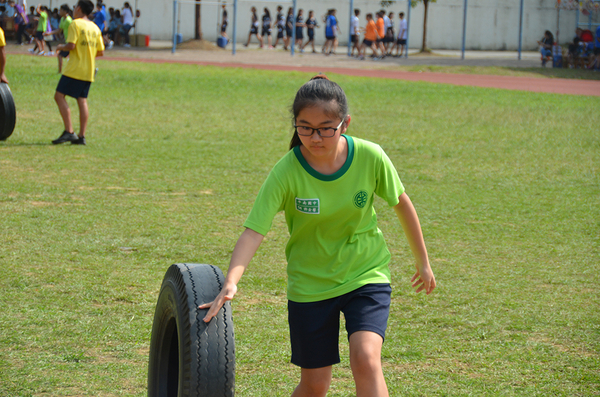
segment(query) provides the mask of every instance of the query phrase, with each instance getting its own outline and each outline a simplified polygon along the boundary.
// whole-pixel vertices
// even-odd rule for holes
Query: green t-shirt
[[[65,16],[67,17],[62,17],[60,21],[59,28],[60,29],[62,30],[65,41],[68,35],[68,30],[69,26],[73,20],[72,19],[70,15]]]
[[[47,29],[47,13],[43,11],[40,14],[38,22],[37,31],[45,32]]]
[[[323,175],[314,170],[304,159],[299,146],[288,152],[274,167],[261,188],[244,226],[264,235],[269,231],[275,214],[284,210],[290,236],[286,249],[288,281],[288,299],[297,302],[313,302],[340,296],[369,283],[390,283],[389,261],[391,256],[379,228],[373,204],[375,193],[392,206],[399,203],[398,197],[404,192],[404,188],[392,163],[380,146],[364,140],[344,135],[348,143],[348,157],[342,168],[333,175]]]

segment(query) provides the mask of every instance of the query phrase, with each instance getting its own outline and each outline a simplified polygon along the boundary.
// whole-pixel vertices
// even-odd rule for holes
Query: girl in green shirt
[[[385,336],[391,294],[389,265],[390,255],[376,221],[373,200],[375,194],[381,197],[395,210],[416,260],[416,271],[411,281],[417,292],[431,293],[436,285],[416,212],[390,160],[378,145],[345,135],[351,121],[345,92],[336,84],[320,74],[301,87],[297,94],[292,108],[295,131],[290,145],[291,149],[275,166],[264,183],[233,252],[225,282],[221,291],[214,301],[201,305],[199,309],[208,309],[203,321],[210,322],[226,301],[233,299],[239,281],[270,227],[276,212],[284,211],[290,236],[286,250],[288,277],[288,306],[293,363],[301,367],[301,380],[291,396],[326,396],[332,377],[332,365],[339,362],[338,342],[340,313],[344,313],[350,348],[350,362],[356,386],[356,397],[389,396],[381,364],[381,351]]]

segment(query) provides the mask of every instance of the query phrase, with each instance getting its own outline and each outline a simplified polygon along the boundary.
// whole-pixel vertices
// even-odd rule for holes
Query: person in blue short
[[[302,53],[303,49],[302,44],[304,36],[303,35],[303,29],[306,25],[304,22],[303,13],[303,9],[299,9],[298,12],[296,19],[295,25],[296,33],[296,40],[295,45],[299,48]]]
[[[316,53],[315,47],[314,36],[314,29],[319,27],[316,19],[314,16],[314,11],[310,9],[308,16],[308,18],[306,22],[307,32],[308,41],[304,44],[301,50],[303,50],[310,44],[311,44],[313,53]]]
[[[207,310],[202,320],[209,323],[227,301],[232,300],[238,291],[238,283],[270,228],[277,213],[283,210],[289,233],[289,239],[286,246],[288,315],[291,345],[291,362],[300,367],[300,382],[292,393],[293,397],[326,396],[332,379],[332,366],[340,362],[339,346],[340,318],[343,312],[348,335],[350,363],[358,397],[389,397],[381,361],[381,355],[391,302],[390,253],[378,224],[374,206],[375,195],[381,197],[396,213],[415,259],[416,271],[411,281],[416,292],[425,291],[428,295],[436,288],[436,282],[429,261],[417,213],[390,159],[379,145],[347,134],[351,122],[346,95],[340,86],[320,74],[303,85],[296,94],[292,107],[294,134],[290,143],[290,149],[274,166],[260,190],[232,254],[228,272],[220,292],[214,301],[201,304],[198,309]]]

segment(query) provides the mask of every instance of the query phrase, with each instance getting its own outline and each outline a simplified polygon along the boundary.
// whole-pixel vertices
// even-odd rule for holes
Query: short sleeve
[[[97,36],[96,51],[104,51],[105,49],[102,33],[101,31],[100,34]]]
[[[376,194],[387,202],[390,207],[397,205],[399,201],[399,196],[403,194],[405,190],[403,185],[393,164],[385,152],[381,148],[381,161],[377,178],[377,184],[375,190]]]
[[[278,212],[283,210],[284,206],[284,189],[282,184],[272,170],[263,184],[258,194],[252,209],[249,215],[244,223],[244,227],[251,229],[264,236],[267,234],[271,227],[273,219]]]
[[[6,46],[5,35],[4,36],[4,32],[0,27],[0,47],[4,47]]]

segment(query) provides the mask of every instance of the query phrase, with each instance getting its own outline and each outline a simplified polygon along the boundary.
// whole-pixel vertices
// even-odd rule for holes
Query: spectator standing
[[[47,7],[43,5],[39,5],[36,10],[38,17],[36,17],[37,21],[37,26],[35,36],[35,40],[36,46],[38,50],[38,55],[44,55],[45,51],[45,46],[44,33],[47,29],[48,21]],[[35,47],[32,51],[31,49],[30,52],[35,53]]]
[[[272,40],[271,36],[272,32],[272,22],[270,14],[270,12],[266,6],[264,9],[264,13],[262,17],[262,33],[263,41],[265,36],[267,37],[267,42],[269,50],[270,49],[272,49]],[[261,49],[263,45],[261,43]]]
[[[277,36],[275,42],[273,45],[274,49],[275,48],[279,42],[280,38],[283,42],[285,47],[285,38],[284,34],[285,24],[285,20],[284,16],[282,12],[282,6],[279,5],[277,8],[276,21],[277,32]]]
[[[317,26],[318,27],[316,19],[314,15],[314,11],[310,9],[308,16],[308,18],[306,22],[307,32],[308,41],[305,43],[301,49],[302,51],[309,44],[313,45],[312,46],[312,53],[316,53],[314,39],[314,30]]]
[[[108,36],[110,40],[114,43],[119,43],[120,36],[120,32],[122,25],[121,14],[120,10],[116,9],[118,10],[114,10],[112,17],[109,23],[108,32]]]
[[[594,48],[593,52],[594,56],[594,60],[590,66],[590,68],[596,70],[600,70],[600,27],[599,25],[595,32],[596,36],[594,42]]]
[[[252,7],[251,8],[251,27],[248,36],[247,43],[243,44],[246,48],[249,45],[252,35],[255,35],[259,42],[261,49],[263,45],[263,40],[261,34],[260,36],[259,27],[259,21],[256,8],[254,6]]]
[[[293,31],[295,24],[295,18],[293,12],[293,7],[289,7],[285,25],[286,29],[286,37],[284,43],[284,50],[287,50],[291,45],[291,41],[293,37]]]
[[[376,14],[377,17],[376,24],[378,36],[377,41],[377,46],[381,52],[381,58],[385,58],[386,52],[384,43],[385,37],[385,22],[383,17],[383,13],[381,11]]]
[[[70,25],[73,20],[71,16],[71,11],[67,3],[60,6],[59,13],[61,18],[59,24],[58,28],[53,30],[49,32],[43,34],[47,36],[52,35],[59,35],[62,42],[66,42],[68,34],[68,29]],[[58,67],[58,73],[62,73],[63,58],[67,58],[69,55],[69,51],[57,51]]]
[[[391,48],[393,48],[393,44],[395,43],[395,38],[394,17],[394,13],[390,12],[388,16],[389,25],[387,26],[386,31],[385,44],[386,50],[386,54],[391,55]]]
[[[361,60],[364,60],[366,53],[366,48],[369,47],[372,49],[372,53],[371,57],[378,60],[377,47],[376,43],[379,36],[377,30],[377,26],[373,20],[373,16],[370,12],[366,16],[366,20],[367,22],[363,42],[361,46],[361,52],[359,56]]]
[[[393,53],[394,48],[396,48],[396,53],[395,57],[401,57],[403,54],[406,46],[406,42],[408,35],[407,22],[404,18],[404,12],[400,12],[399,17],[398,34],[395,43],[390,52],[390,54]]]
[[[81,145],[86,145],[85,135],[89,114],[87,99],[89,91],[95,75],[95,58],[104,54],[104,43],[102,37],[102,33],[96,25],[88,19],[94,8],[93,3],[89,0],[79,0],[74,11],[74,19],[68,28],[67,44],[57,45],[57,51],[70,51],[70,58],[59,81],[54,97],[63,121],[65,129],[59,138],[52,141],[53,145],[68,142]],[[78,136],[74,132],[69,107],[65,96],[76,98],[78,104],[80,119],[80,130]]]
[[[133,18],[133,14],[132,9],[129,2],[125,2],[123,8],[121,12],[122,18],[121,34],[123,35],[125,43],[124,42],[124,47],[130,47],[130,39],[129,32],[133,26],[134,21]]]
[[[303,40],[303,29],[306,25],[304,22],[303,13],[303,9],[299,9],[298,12],[296,19],[295,25],[296,33],[296,37],[295,46],[299,48],[301,52],[304,52],[302,44]]]
[[[34,42],[35,42],[35,37],[37,25],[36,12],[36,10],[34,6],[30,6],[29,10],[29,14],[27,15],[28,23],[26,28],[27,33],[30,37],[29,43]]]
[[[226,34],[228,23],[228,14],[226,8],[226,4],[222,4],[222,13],[221,26],[220,30],[221,36],[227,39],[227,43],[229,40],[227,33]]]
[[[15,23],[17,26],[16,38],[18,46],[23,44],[23,37],[25,37],[25,41],[29,43],[30,37],[26,30],[29,23],[29,19],[27,15],[24,7],[20,4],[16,4],[15,8],[16,12],[15,19]]]
[[[337,46],[337,41],[338,27],[336,15],[336,9],[330,9],[326,18],[325,19],[326,26],[325,33],[326,37],[326,41],[323,47],[323,52],[327,55],[331,54],[335,54]]]
[[[360,19],[359,21],[360,9],[354,9],[354,14],[351,19],[351,23],[350,27],[351,33],[351,40],[352,44],[351,55],[354,56],[354,50],[357,49],[357,55],[355,56],[360,56]]]

